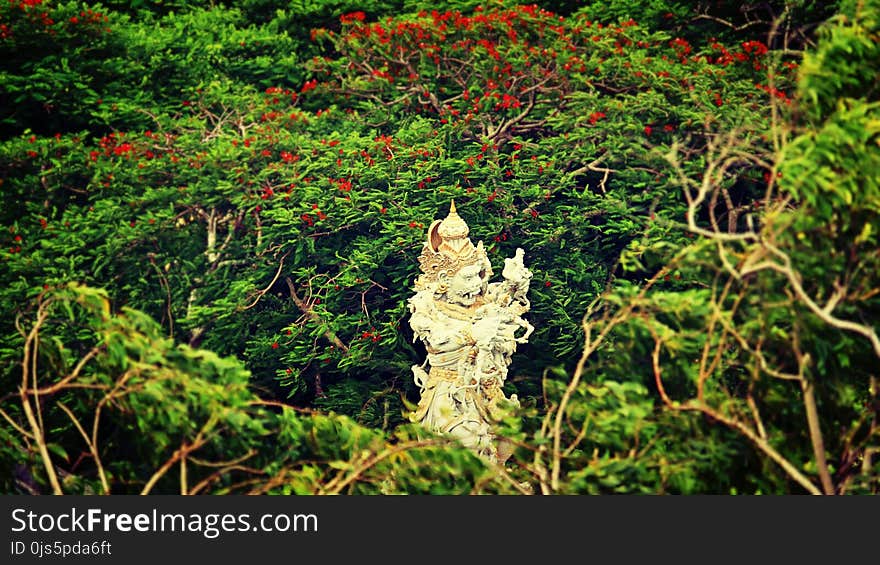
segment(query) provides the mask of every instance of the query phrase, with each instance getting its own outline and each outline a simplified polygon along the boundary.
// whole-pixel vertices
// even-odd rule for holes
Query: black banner
[[[620,496],[574,497],[295,497],[71,496],[55,497],[0,496],[0,563],[73,562],[110,563],[221,563],[298,562],[319,559],[323,562],[443,562],[470,563],[485,559],[489,563],[557,560],[564,555],[579,556],[578,563],[607,558],[625,562],[640,560],[704,561],[718,556],[752,558],[838,557],[845,546],[851,559],[861,550],[870,552],[876,532],[876,498],[822,499],[815,497],[648,497]]]

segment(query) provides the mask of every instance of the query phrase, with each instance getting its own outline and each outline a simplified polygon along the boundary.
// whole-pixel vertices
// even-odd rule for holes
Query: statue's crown
[[[423,274],[416,283],[421,286],[428,282],[436,281],[440,274],[444,272],[451,276],[465,266],[476,264],[484,265],[491,276],[491,267],[481,241],[475,247],[469,237],[469,227],[457,212],[454,201],[451,201],[449,213],[444,220],[435,220],[430,226],[427,233],[427,240],[418,259]]]

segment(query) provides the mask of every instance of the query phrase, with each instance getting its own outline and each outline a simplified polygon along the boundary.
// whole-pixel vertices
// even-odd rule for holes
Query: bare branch
[[[281,257],[277,271],[271,282],[263,289],[257,292],[256,297],[252,303],[247,306],[240,308],[240,310],[247,310],[255,306],[266,293],[274,286],[281,274],[283,267],[285,258],[289,255],[289,251]]]
[[[294,284],[290,277],[285,277],[291,299],[301,311],[306,318],[321,326],[322,321],[319,315],[315,313],[310,304],[304,301],[297,295]],[[349,352],[349,347],[340,340],[337,335],[328,329],[324,333],[325,337],[338,348],[346,352]]]
[[[73,412],[62,402],[58,402],[58,406],[67,414],[85,441],[88,447],[96,466],[102,486],[104,490],[104,494],[110,495],[110,487],[96,445],[94,445]]]

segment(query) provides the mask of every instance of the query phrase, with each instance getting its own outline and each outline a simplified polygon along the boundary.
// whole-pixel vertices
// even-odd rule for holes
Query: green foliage
[[[124,18],[108,13],[99,5],[89,5],[79,2],[65,2],[51,5],[23,0],[19,2],[5,2],[0,8],[0,109],[0,131],[5,137],[28,128],[43,134],[74,131],[97,123],[95,114],[106,96],[108,105],[114,105],[125,87],[116,72],[122,62],[118,57],[119,50],[123,48],[123,39],[114,30],[115,25],[125,22]],[[128,92],[135,103],[139,102],[136,92]]]
[[[805,103],[803,109],[810,120],[820,123],[837,110],[839,101],[850,99],[877,99],[880,73],[880,48],[877,41],[880,30],[880,11],[874,1],[858,2],[842,2],[841,11],[819,30],[820,42],[816,49],[806,54],[802,67],[799,93]]]
[[[3,382],[13,421],[24,422],[15,394],[23,352],[37,360],[47,384],[62,379],[92,347],[100,348],[80,377],[96,389],[66,390],[58,399],[79,418],[91,418],[108,389],[129,373],[133,392],[101,409],[101,454],[114,491],[137,492],[178,448],[209,437],[195,459],[232,462],[221,476],[190,464],[188,483],[212,492],[520,492],[526,484],[540,492],[797,492],[820,474],[802,391],[784,374],[813,383],[836,486],[871,491],[876,472],[856,472],[876,442],[876,355],[865,337],[877,316],[878,140],[876,2],[845,2],[811,47],[811,31],[837,4],[794,2],[746,3],[738,7],[671,2],[520,5],[512,2],[375,3],[367,11],[348,1],[284,2],[250,0],[203,7],[186,2],[12,2],[0,6],[0,281]],[[503,259],[522,246],[534,275],[528,318],[537,330],[514,357],[508,388],[520,396],[526,411],[505,431],[518,446],[510,482],[468,455],[406,426],[406,406],[418,397],[408,368],[425,357],[408,328],[406,306],[428,224],[445,213],[452,199],[500,273]],[[57,452],[67,491],[100,492],[97,468],[74,465],[83,439],[64,409],[52,404],[50,453]],[[33,445],[3,423],[2,465],[45,490],[51,482]],[[31,320],[49,302],[40,343],[64,344],[32,352],[14,317]],[[867,329],[860,334],[830,323],[803,296],[822,306],[844,287],[829,313]],[[603,334],[585,367],[577,367],[588,309],[588,328]],[[161,475],[155,491],[179,490],[178,471]],[[803,481],[780,469],[771,451],[801,470]],[[261,406],[259,397],[322,413]],[[809,46],[802,63],[790,46]],[[284,438],[266,448],[266,433]],[[780,35],[766,37],[778,17]]]
[[[60,490],[65,493],[208,492],[237,492],[248,489],[268,493],[315,493],[334,488],[351,493],[406,492],[467,492],[485,472],[483,464],[472,454],[428,439],[420,440],[401,427],[393,437],[358,425],[347,418],[330,415],[301,415],[286,407],[280,412],[267,407],[249,388],[249,374],[237,360],[172,342],[152,319],[128,307],[114,314],[106,292],[73,284],[43,293],[33,303],[36,309],[20,319],[24,339],[22,364],[4,375],[4,424],[0,429],[9,442],[4,444],[3,492],[49,490],[51,481],[46,474],[51,467],[58,476]],[[38,452],[35,437],[45,441],[48,450],[40,466]],[[17,381],[28,393],[21,399],[13,386]],[[24,418],[29,409],[38,413],[39,419]],[[18,422],[19,434],[8,424]],[[167,473],[173,464],[180,473]],[[30,439],[22,432],[30,425]]]
[[[773,130],[775,152],[751,143],[748,128],[722,138],[707,153],[707,171],[715,175],[696,183],[681,175],[683,189],[689,193],[697,241],[668,251],[662,281],[652,280],[636,294],[627,288],[606,296],[611,306],[633,313],[632,317],[595,320],[614,334],[614,347],[599,354],[620,357],[608,375],[626,374],[626,364],[639,357],[653,368],[653,379],[663,402],[670,410],[699,412],[735,430],[780,464],[776,469],[762,469],[753,488],[760,491],[867,492],[864,485],[877,484],[871,455],[876,449],[876,367],[880,346],[873,320],[877,319],[878,258],[876,237],[880,196],[877,187],[878,145],[876,75],[851,71],[869,63],[858,58],[866,36],[876,35],[878,4],[864,3],[848,17],[833,18],[823,29],[816,52],[805,57],[791,130]],[[740,209],[716,204],[727,195],[717,187],[736,187],[755,172],[763,167],[763,197]],[[669,290],[663,283],[673,274],[693,287]],[[840,67],[831,54],[854,53],[853,67]],[[721,223],[719,209],[730,215],[748,214],[747,222]],[[822,78],[840,71],[840,81],[824,82]],[[669,162],[683,169],[673,153]]]
[[[561,434],[564,456],[560,463],[559,494],[691,494],[708,491],[725,492],[729,479],[719,472],[719,468],[729,467],[735,454],[728,437],[723,439],[701,430],[697,421],[690,417],[658,415],[648,389],[639,383],[614,381],[590,382],[593,376],[575,390],[564,412],[565,432]],[[565,382],[553,379],[545,384],[553,404],[558,403],[564,392]],[[689,432],[688,449],[681,449],[666,432],[669,428]],[[551,445],[553,434],[538,433],[530,445]],[[547,467],[552,467],[552,461],[545,450],[541,458]]]
[[[284,18],[255,23],[236,8],[192,8],[179,12],[165,10],[141,12],[139,18],[106,10],[102,5],[79,2],[54,3],[24,2],[5,3],[0,9],[0,21],[5,26],[0,39],[0,82],[3,111],[1,132],[5,136],[27,130],[46,135],[73,133],[85,129],[101,135],[109,130],[141,130],[155,127],[153,116],[178,113],[189,96],[213,83],[226,83],[231,90],[298,84],[303,80],[297,55],[303,39],[292,38],[286,31]]]

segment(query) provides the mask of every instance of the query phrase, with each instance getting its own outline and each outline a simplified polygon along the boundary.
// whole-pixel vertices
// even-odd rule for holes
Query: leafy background
[[[673,2],[417,2],[277,1],[88,3],[15,0],[0,5],[0,265],[0,391],[2,492],[130,493],[876,493],[878,488],[878,279],[880,7],[877,2]],[[406,306],[427,224],[445,214],[452,198],[499,271],[503,260],[522,246],[533,278],[529,319],[537,330],[515,356],[506,388],[522,400],[524,411],[498,429],[519,447],[505,470],[487,466],[469,453],[408,424],[405,413],[419,397],[408,368],[425,357],[408,327]]]

